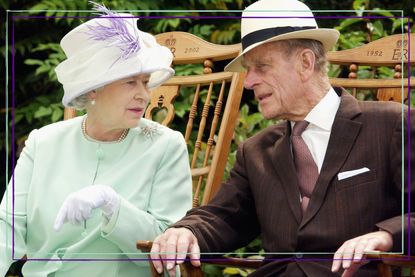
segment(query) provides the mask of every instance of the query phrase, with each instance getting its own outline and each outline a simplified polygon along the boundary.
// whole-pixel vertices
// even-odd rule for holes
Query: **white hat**
[[[64,36],[60,44],[66,55],[67,59],[60,63],[55,69],[59,82],[63,84],[64,92],[62,103],[66,106],[71,106],[71,101],[81,95],[115,81],[142,73],[147,73],[151,75],[148,85],[151,88],[157,87],[174,75],[174,71],[170,66],[173,56],[169,49],[158,44],[151,34],[141,31],[137,27],[137,19],[130,14],[118,14],[110,11],[104,7],[96,4],[97,10],[107,14],[98,18],[91,19],[77,27]]]
[[[260,0],[247,7],[242,14],[241,26],[242,46],[242,53],[228,64],[225,68],[226,71],[233,71],[237,72],[246,70],[242,66],[243,55],[258,46],[268,42],[291,39],[312,39],[321,41],[326,51],[330,50],[335,44],[339,36],[339,32],[334,29],[319,29],[311,11],[305,4],[296,0]]]

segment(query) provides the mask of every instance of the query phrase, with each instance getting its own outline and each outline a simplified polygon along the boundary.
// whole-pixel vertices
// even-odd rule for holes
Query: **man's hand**
[[[152,260],[153,264],[159,274],[163,271],[163,264],[167,269],[170,275],[171,276],[175,277],[175,265],[183,263],[187,253],[189,253],[189,257],[193,266],[200,266],[200,250],[197,239],[189,229],[185,228],[170,228],[160,235],[154,240],[150,256]]]
[[[365,252],[376,251],[388,251],[392,248],[393,244],[393,240],[391,234],[385,231],[376,231],[378,232],[369,233],[349,240],[344,243],[335,253],[332,267],[332,272],[336,272],[340,269],[341,265],[345,270],[342,275],[342,277],[349,277],[353,275],[363,264],[368,263],[363,261]]]

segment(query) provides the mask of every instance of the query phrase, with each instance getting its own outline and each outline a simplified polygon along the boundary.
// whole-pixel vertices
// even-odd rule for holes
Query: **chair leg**
[[[150,256],[148,256],[149,260],[149,264],[151,271],[151,276],[154,277],[163,277],[164,275],[163,273],[159,274],[156,270],[151,261]]]
[[[202,272],[201,267],[195,267],[189,262],[185,262],[182,264],[180,264],[180,269],[182,277],[204,277],[203,270]]]
[[[389,265],[384,264],[380,262],[379,264],[378,262],[378,269],[379,277],[392,277],[392,273],[391,268]]]

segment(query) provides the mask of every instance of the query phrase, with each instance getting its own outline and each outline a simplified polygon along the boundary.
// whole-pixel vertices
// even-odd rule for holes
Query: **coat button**
[[[97,148],[99,149],[96,149],[96,156],[98,160],[100,160],[104,158],[104,152],[101,148]]]

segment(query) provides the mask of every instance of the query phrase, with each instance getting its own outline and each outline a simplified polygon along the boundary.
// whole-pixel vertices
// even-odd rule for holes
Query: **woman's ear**
[[[96,99],[97,95],[97,91],[95,90],[90,91],[87,95],[89,100],[91,100],[91,101]]]
[[[315,59],[315,55],[314,52],[309,49],[304,49],[300,51],[298,56],[299,60],[299,73],[302,81],[307,81],[310,79],[314,72]]]

